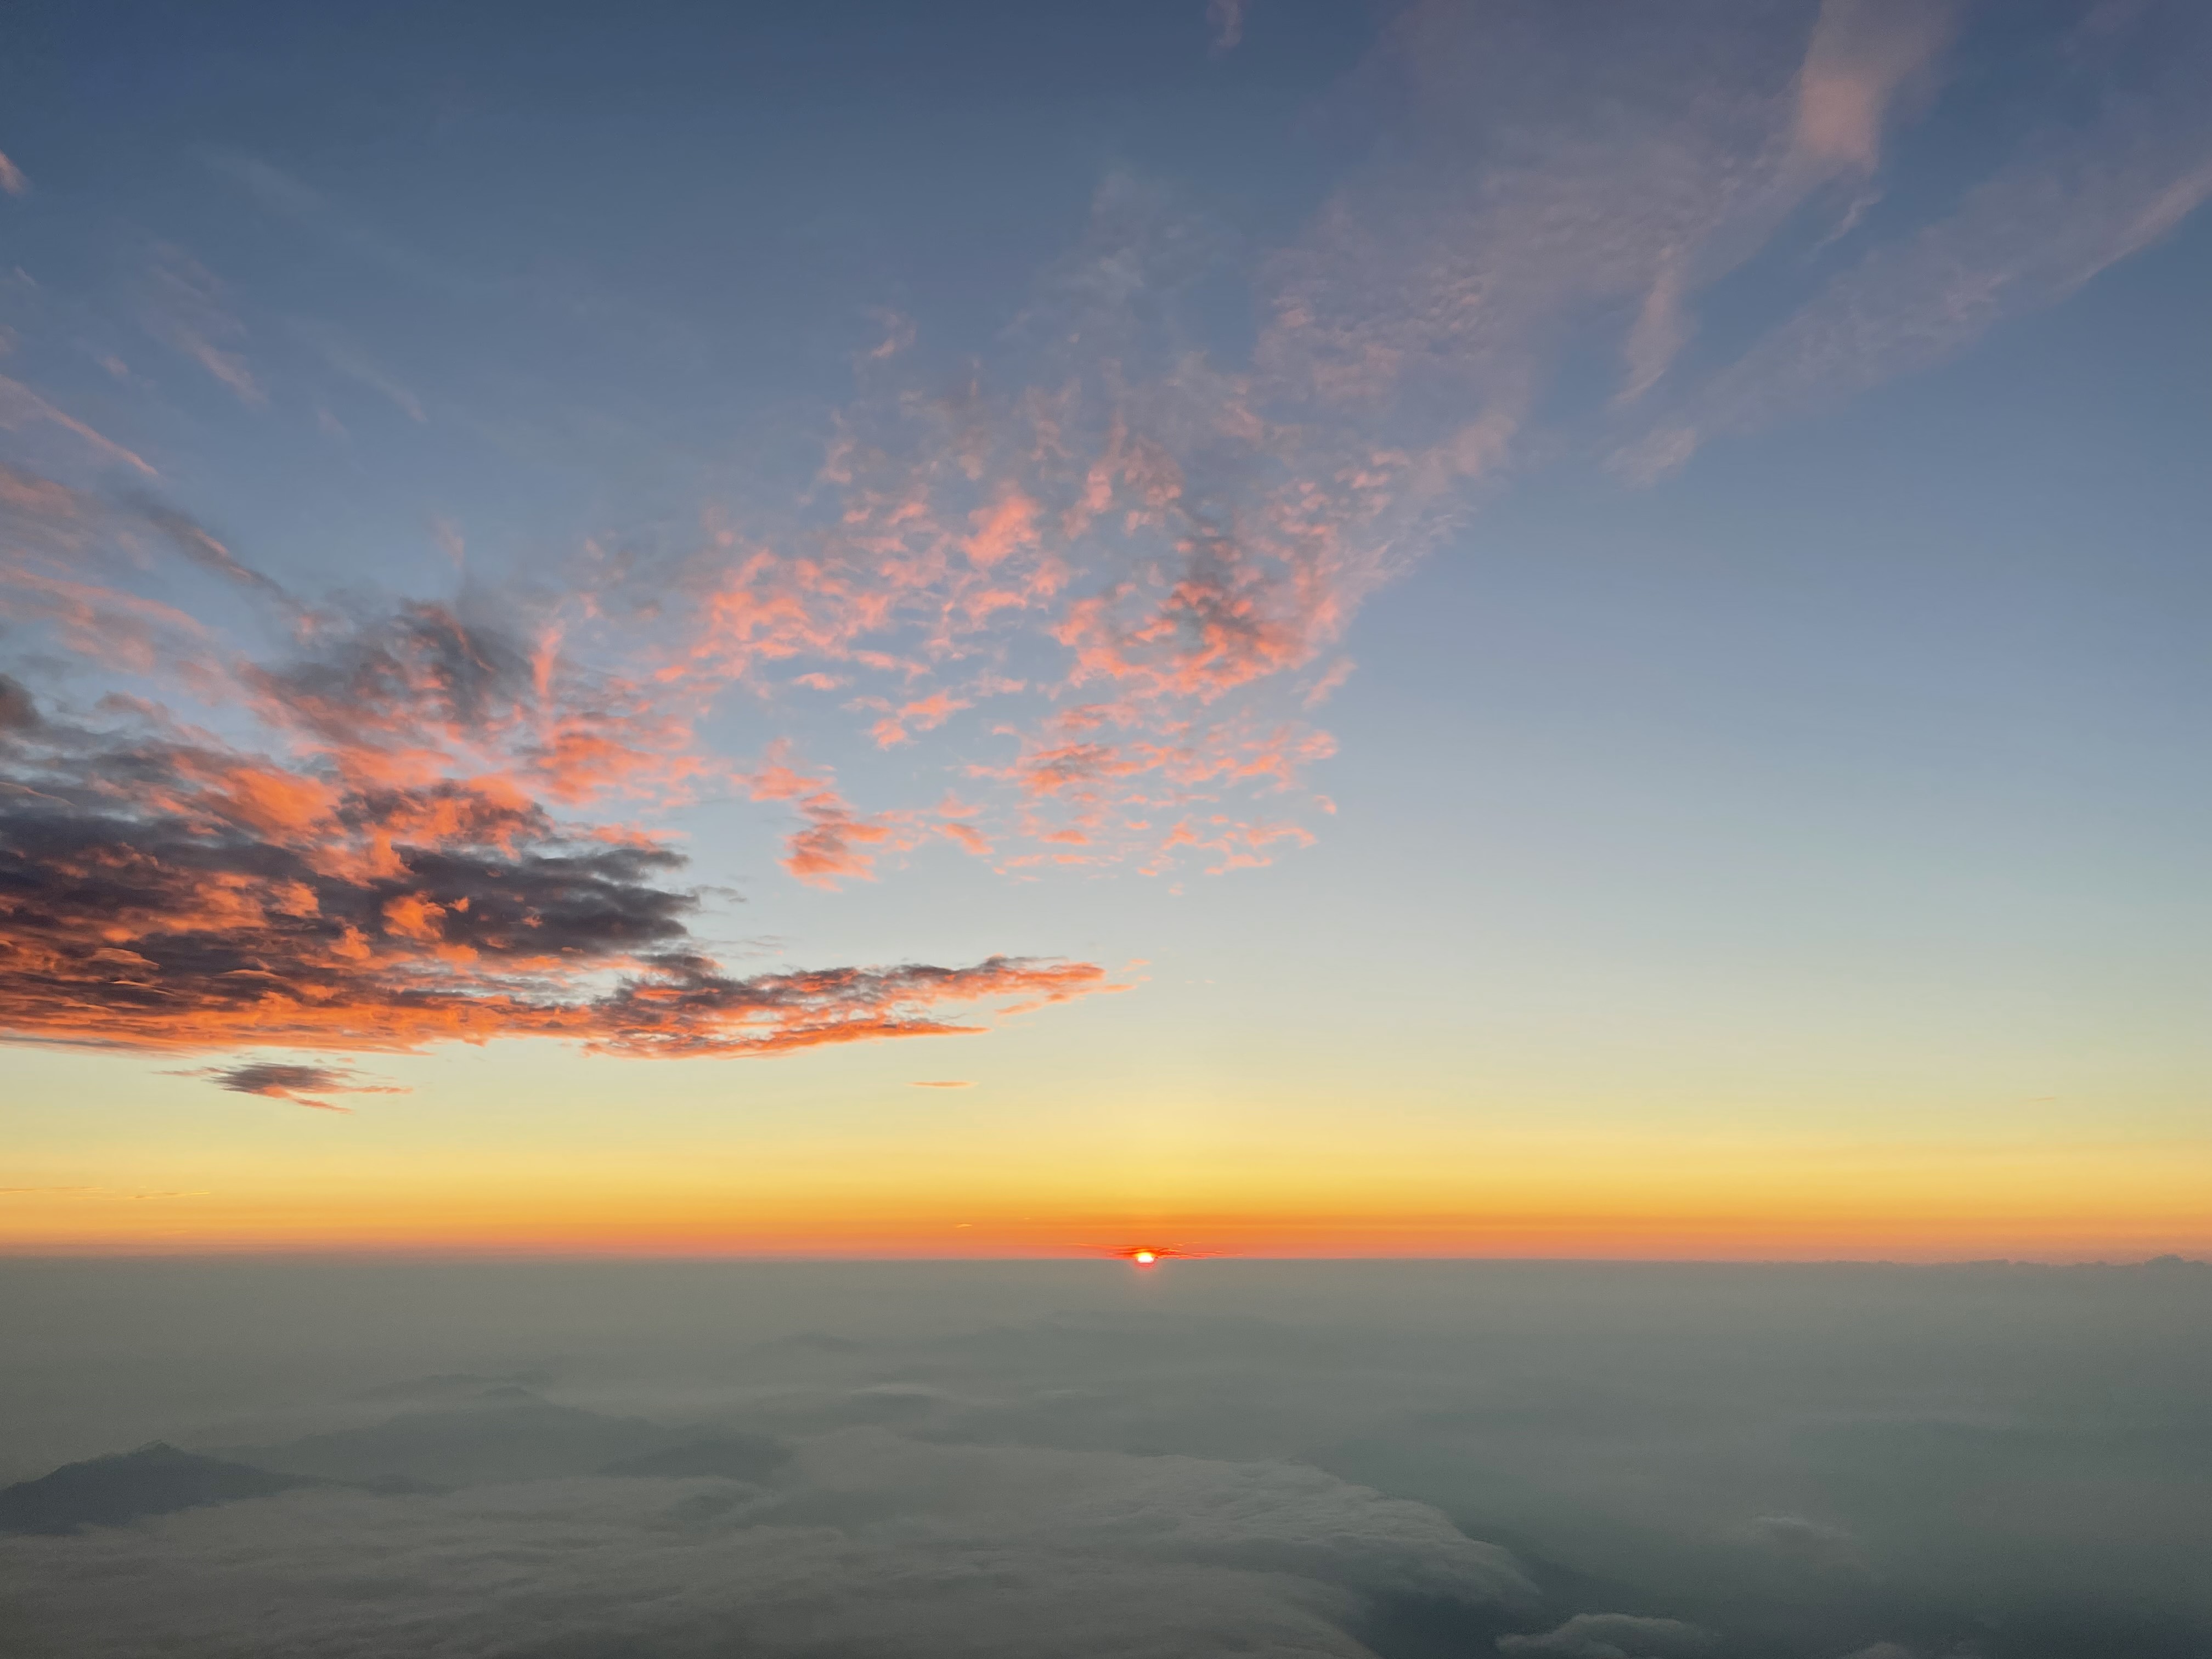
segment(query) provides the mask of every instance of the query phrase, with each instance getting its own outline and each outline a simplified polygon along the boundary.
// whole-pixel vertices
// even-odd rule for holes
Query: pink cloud
[[[939,691],[926,698],[910,702],[877,723],[871,732],[878,746],[886,748],[910,741],[910,730],[929,731],[943,725],[953,714],[974,706],[969,701]]]
[[[834,890],[842,880],[872,880],[876,850],[894,839],[895,825],[888,820],[857,816],[835,792],[825,790],[799,800],[799,808],[806,823],[787,838],[783,866],[795,878],[810,885]]]
[[[1218,53],[1231,51],[1242,41],[1248,0],[1207,0],[1206,15],[1212,32],[1212,48]]]
[[[147,460],[59,410],[27,386],[0,374],[0,428],[13,431],[35,422],[47,422],[73,434],[106,459],[127,465],[148,478],[160,476]]]
[[[245,337],[246,327],[225,307],[222,283],[183,249],[165,244],[157,248],[148,280],[149,297],[146,321],[149,331],[198,365],[244,402],[258,406],[267,403],[266,395],[247,360],[234,343]]]
[[[1824,0],[1799,78],[1795,140],[1801,151],[1820,161],[1871,173],[1880,161],[1882,126],[1893,104],[1912,84],[1923,79],[1957,27],[1958,8],[1946,0]]]

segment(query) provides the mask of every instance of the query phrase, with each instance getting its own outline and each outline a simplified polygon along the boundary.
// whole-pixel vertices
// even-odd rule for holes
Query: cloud
[[[0,1195],[46,1195],[76,1198],[147,1200],[210,1195],[206,1190],[135,1190],[84,1186],[56,1185],[0,1188]]]
[[[700,769],[685,726],[616,680],[568,663],[550,628],[529,644],[444,606],[414,603],[358,619],[301,612],[302,650],[270,665],[222,651],[183,611],[23,565],[0,570],[0,602],[77,651],[141,673],[185,664],[204,694],[258,718],[269,744],[251,747],[185,724],[146,699],[109,696],[95,725],[59,717],[14,678],[0,685],[0,1035],[154,1052],[230,1047],[404,1050],[441,1041],[541,1035],[631,1054],[769,1054],[827,1043],[980,1030],[952,1008],[1060,1002],[1106,987],[1094,964],[996,957],[962,968],[908,963],[732,977],[690,941],[697,896],[669,884],[684,859],[639,831],[556,816],[556,810],[617,793],[668,799]],[[794,793],[807,821],[790,854],[803,879],[866,873],[870,848],[892,832],[847,810],[831,790],[777,763],[754,779],[757,793]],[[139,505],[197,567],[259,591],[275,591],[183,515]],[[240,1073],[304,1100],[329,1084],[262,1067]]]
[[[30,187],[28,179],[18,166],[3,153],[0,153],[0,191],[10,196],[20,197],[27,193]]]
[[[1747,1524],[1744,1533],[1749,1541],[1787,1558],[1814,1566],[1836,1570],[1863,1570],[1866,1564],[1857,1540],[1850,1531],[1793,1515],[1778,1514],[1758,1516]]]
[[[935,1089],[963,1089],[975,1086],[971,1080],[945,1079],[942,1080],[914,1080],[909,1086]]]
[[[27,474],[0,463],[0,509],[10,514],[49,519],[68,519],[75,516],[80,508],[76,492],[50,480]]]
[[[1125,1215],[1081,1237],[1090,1264],[578,1265],[531,1269],[545,1294],[517,1297],[514,1266],[441,1262],[377,1268],[393,1294],[362,1296],[361,1264],[173,1267],[18,1262],[12,1276],[47,1309],[42,1366],[8,1397],[14,1476],[162,1434],[203,1454],[351,1481],[396,1475],[469,1489],[307,1509],[210,1510],[191,1526],[81,1535],[66,1554],[0,1547],[0,1571],[57,1634],[52,1653],[127,1656],[168,1637],[178,1652],[330,1654],[423,1650],[537,1654],[540,1625],[570,1620],[568,1653],[804,1651],[788,1632],[842,1597],[811,1640],[850,1654],[899,1653],[908,1617],[957,1653],[961,1627],[1016,1653],[1254,1651],[1413,1654],[1546,1656],[1759,1654],[1826,1659],[1887,1637],[1924,1656],[2193,1652],[2212,1624],[2200,1557],[2203,1494],[2185,1480],[2198,1425],[2140,1393],[2202,1357],[2203,1286],[2127,1268],[1206,1261],[1201,1218],[1137,1225]],[[1741,1494],[1849,1485],[1854,1527],[1892,1576],[1777,1574],[1741,1547]],[[1534,1604],[1506,1595],[1478,1538],[1512,1536],[1547,1593]],[[1105,1620],[1038,1587],[1110,1583],[1133,1603]],[[1109,1255],[1165,1240],[1182,1259],[1141,1283]],[[535,1399],[565,1380],[594,1411]],[[556,1352],[557,1376],[515,1375],[529,1357]],[[198,1357],[180,1394],[174,1357],[187,1339]],[[580,1480],[617,1459],[639,1480]],[[1201,1592],[1219,1619],[1188,1623]],[[1727,1637],[1708,1648],[1682,1619]],[[301,1398],[304,1374],[334,1395]]]
[[[1799,78],[1794,137],[1798,149],[1808,155],[1871,173],[1879,164],[1883,126],[1893,102],[1917,81],[1923,79],[1957,26],[1958,7],[1943,0],[1824,0]]]
[[[245,403],[256,407],[267,404],[267,396],[252,367],[235,343],[245,338],[246,329],[227,307],[223,286],[204,265],[180,247],[164,243],[156,247],[147,277],[148,291],[145,325],[150,333],[198,364]]]
[[[35,727],[15,737],[0,803],[0,890],[10,917],[0,961],[0,1030],[11,1037],[155,1050],[246,1045],[405,1049],[439,1041],[550,1035],[627,1054],[770,1053],[821,1043],[976,1029],[945,1022],[935,1009],[995,999],[1063,1000],[1103,987],[1097,967],[996,957],[963,969],[916,964],[732,977],[690,947],[684,920],[697,901],[661,883],[683,860],[653,843],[594,840],[562,825],[507,784],[452,780],[408,787],[277,765],[263,757],[153,735],[50,741]]]
[[[2061,302],[2105,270],[2157,243],[2212,197],[2212,118],[2196,90],[2212,70],[2212,18],[2199,7],[2150,7],[2129,37],[2146,63],[2103,92],[2087,115],[2030,134],[2016,155],[1967,191],[1952,212],[1900,239],[1874,246],[1741,356],[1683,394],[1617,461],[1628,476],[1649,480],[1680,468],[1707,437],[1749,431],[1833,404],[1858,392],[1945,362],[2005,321]]]
[[[896,830],[891,823],[856,815],[836,792],[825,789],[804,798],[796,805],[806,823],[787,838],[783,866],[797,881],[830,890],[847,879],[872,879],[876,848],[893,842]]]
[[[188,515],[139,491],[127,495],[125,500],[148,523],[161,532],[187,559],[234,582],[289,601],[289,597],[281,585],[263,573],[241,564],[224,544]]]
[[[1525,1601],[1530,1588],[1505,1553],[1464,1537],[1432,1508],[1378,1495],[1298,1465],[918,1444],[872,1429],[799,1442],[790,1462],[757,1480],[586,1478],[476,1488],[450,1496],[386,1496],[323,1489],[235,1503],[62,1539],[21,1538],[3,1543],[33,1634],[67,1651],[190,1656],[258,1651],[337,1655],[405,1644],[449,1653],[567,1654],[833,1651],[890,1659],[1170,1655],[1237,1650],[1355,1659],[1371,1651],[1355,1632],[1401,1599],[1495,1616]]]
[[[40,718],[34,702],[27,690],[20,682],[0,673],[0,734],[28,733],[40,724]]]
[[[1206,18],[1212,33],[1212,49],[1218,54],[1231,51],[1242,42],[1248,0],[1207,0]]]
[[[423,423],[428,416],[417,396],[384,369],[341,331],[330,325],[295,319],[291,325],[292,331],[335,371],[386,399],[414,422]]]
[[[912,730],[930,731],[944,724],[954,713],[973,707],[972,702],[941,691],[909,702],[878,722],[872,733],[878,747],[890,747],[910,741]]]
[[[1713,1633],[1697,1626],[1673,1620],[1612,1613],[1578,1613],[1549,1632],[1536,1636],[1507,1635],[1497,1643],[1499,1654],[1554,1659],[1697,1659],[1713,1651],[1718,1641]]]
[[[312,1097],[333,1093],[398,1094],[410,1092],[404,1088],[355,1082],[357,1073],[349,1068],[305,1064],[267,1061],[242,1063],[198,1073],[212,1079],[219,1088],[231,1091],[287,1101],[325,1111],[346,1112],[351,1110]]]
[[[122,463],[149,477],[159,476],[151,464],[52,404],[32,389],[4,375],[0,375],[0,429],[15,431],[32,422],[49,423],[73,434],[107,461]]]
[[[1100,182],[1083,235],[1041,278],[1022,316],[950,387],[927,383],[917,351],[870,363],[799,500],[750,498],[704,511],[693,546],[635,562],[598,594],[610,614],[672,622],[650,680],[668,695],[704,702],[728,685],[854,687],[868,739],[925,760],[927,733],[1007,685],[1022,689],[980,740],[965,721],[957,766],[984,799],[961,830],[932,828],[1015,870],[1060,860],[1163,871],[1213,850],[1204,823],[1264,826],[1279,848],[1302,836],[1307,780],[1335,745],[1310,719],[1340,680],[1344,637],[1369,598],[1455,536],[1484,497],[1545,453],[1586,444],[1638,479],[1683,465],[1712,433],[1752,428],[1972,337],[1982,252],[1963,255],[1938,226],[1854,254],[1870,272],[1716,368],[1697,352],[1703,296],[1752,264],[1783,293],[1805,293],[1833,270],[1796,243],[1856,228],[1904,118],[1927,104],[1961,13],[1946,0],[1835,0],[1747,15],[1721,0],[1627,13],[1589,0],[1506,0],[1480,8],[1423,3],[1398,9],[1329,115],[1372,143],[1307,225],[1280,248],[1255,252],[1169,189],[1120,173]],[[2136,175],[2107,171],[2004,210],[2055,270],[2051,293],[2177,222],[2198,193],[2179,139],[2154,138]],[[805,807],[785,867],[813,885],[858,880],[915,833],[902,805],[862,811],[834,790]],[[1225,276],[1249,285],[1256,343],[1242,360],[1207,355],[1196,295]],[[2149,131],[2183,133],[2196,118],[2179,71],[2111,95]],[[1594,338],[1617,344],[1620,382],[1595,400],[1564,387],[1562,368]],[[2039,115],[2016,138],[2013,166],[2046,173],[2063,127]],[[2006,276],[1983,284],[1997,308],[2020,304],[2038,285]],[[1203,866],[1218,872],[1252,863],[1250,838]],[[1235,5],[1210,14],[1224,40],[1244,18]]]
[[[1310,840],[1316,775],[1336,750],[1316,714],[1348,670],[1346,636],[1372,596],[1459,536],[1487,497],[1545,459],[1582,451],[1643,482],[1684,465],[1715,435],[1754,429],[1944,357],[2007,317],[2055,301],[2169,231],[2212,191],[2212,144],[2196,88],[2212,54],[2203,8],[2155,0],[2022,64],[2048,82],[1986,141],[1992,171],[1955,198],[1925,190],[1887,216],[1867,214],[1968,12],[1947,0],[1825,0],[1746,12],[1724,0],[1625,10],[1600,0],[1424,1],[1396,9],[1318,124],[1354,147],[1319,209],[1279,246],[1264,249],[1164,185],[1116,172],[1098,182],[1083,230],[979,358],[938,381],[922,325],[892,319],[890,354],[868,350],[803,480],[701,503],[694,523],[594,539],[535,597],[414,603],[371,623],[337,617],[307,667],[234,668],[173,618],[100,592],[58,554],[23,580],[17,605],[119,660],[235,680],[264,720],[349,778],[493,777],[558,810],[619,799],[661,807],[737,787],[789,805],[784,872],[823,890],[879,878],[898,854],[945,839],[1012,873],[1054,865],[1230,872]],[[819,774],[809,790],[777,792],[702,748],[720,697],[743,688],[772,710],[787,687],[844,690],[861,740],[963,781],[978,809],[953,821]],[[249,399],[261,393],[222,283],[181,248],[156,251],[148,325]],[[355,227],[313,188],[249,155],[204,158],[264,206],[448,299],[481,293]],[[1700,332],[1700,313],[1724,278],[1757,279],[1783,321],[1725,354]],[[349,335],[304,321],[291,331],[325,365],[422,419],[422,402]],[[189,520],[149,517],[188,558],[250,585],[254,565]],[[0,422],[58,426],[151,469],[15,383],[0,381]],[[1250,348],[1214,353],[1223,291],[1250,295]],[[1219,48],[1235,44],[1248,8],[1208,9]],[[1618,368],[1602,386],[1579,370],[1595,344]]]

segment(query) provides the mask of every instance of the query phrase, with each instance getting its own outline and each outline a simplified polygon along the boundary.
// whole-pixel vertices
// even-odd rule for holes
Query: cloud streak
[[[400,1094],[410,1091],[398,1086],[358,1083],[351,1068],[272,1061],[240,1063],[198,1073],[210,1078],[221,1090],[285,1101],[320,1110],[346,1114],[352,1109],[315,1097],[336,1093],[368,1094]]]
[[[1991,143],[1986,175],[1911,214],[1881,204],[1972,13],[1944,0],[1796,0],[1752,14],[1721,0],[1626,12],[1596,0],[1403,6],[1322,114],[1353,150],[1316,212],[1279,247],[1256,249],[1169,189],[1121,173],[1100,182],[1084,230],[981,356],[948,367],[915,320],[891,317],[800,477],[701,505],[682,531],[598,537],[535,597],[400,604],[372,618],[294,611],[313,647],[289,665],[237,661],[167,600],[89,574],[84,547],[117,532],[89,491],[49,501],[29,473],[0,477],[0,505],[48,518],[42,544],[12,553],[10,611],[110,665],[162,671],[256,714],[288,752],[362,797],[450,782],[568,813],[618,800],[652,809],[734,791],[789,811],[780,862],[793,881],[823,890],[880,878],[906,854],[950,842],[1009,876],[1119,867],[1160,876],[1254,868],[1308,841],[1329,805],[1314,785],[1337,746],[1317,714],[1351,668],[1346,637],[1374,594],[1463,533],[1486,496],[1545,462],[1577,454],[1641,483],[1663,477],[1716,438],[1754,430],[1937,362],[2156,242],[2212,196],[2212,132],[2197,91],[2212,62],[2203,8],[2148,0],[2045,56],[2046,97]],[[227,289],[189,253],[161,247],[145,281],[145,325],[251,404],[269,395]],[[707,751],[699,732],[735,693],[787,713],[799,690],[841,693],[857,750],[897,760],[799,763],[789,726],[755,770]],[[450,302],[477,291],[345,222],[310,187],[247,157],[208,160],[279,216]],[[281,328],[318,364],[423,422],[425,401],[334,323]],[[173,553],[242,588],[276,586],[191,517],[148,498],[129,510]],[[72,432],[105,465],[152,466],[15,381],[0,380],[0,426]],[[1738,336],[1702,326],[1721,283],[1755,274],[1776,295],[1776,324]],[[1212,308],[1241,284],[1251,344],[1224,351]],[[916,774],[972,798],[953,814],[897,793]],[[1237,44],[1245,5],[1206,9],[1217,50]]]
[[[1950,359],[2003,322],[2061,302],[2104,271],[2160,241],[2212,197],[2212,118],[2190,91],[2212,68],[2212,24],[2198,9],[2192,18],[2164,9],[2138,30],[2134,49],[2162,60],[2106,95],[2088,118],[2039,135],[2024,153],[1969,191],[1954,211],[1900,241],[1874,246],[1765,337],[1684,397],[1676,412],[1622,457],[1632,475],[1655,477],[1680,466],[1706,436],[1746,432],[1831,405],[1854,393]]]
[[[951,835],[1009,872],[1055,864],[1232,870],[1310,832],[1311,771],[1335,746],[1309,719],[1346,672],[1337,649],[1368,598],[1460,532],[1482,497],[1538,457],[1578,447],[1642,481],[1678,466],[1710,435],[1753,428],[1942,358],[2005,315],[2054,301],[2169,230],[2212,190],[2188,82],[2207,59],[2185,8],[2148,5],[2112,63],[2157,36],[2167,68],[2113,67],[2105,115],[2025,127],[2013,155],[1948,217],[1867,246],[1865,217],[1909,124],[1933,99],[1962,15],[1951,3],[1830,0],[1760,15],[1712,3],[1624,18],[1613,7],[1508,3],[1477,9],[1426,3],[1403,9],[1340,98],[1339,118],[1376,141],[1298,236],[1255,258],[1167,190],[1119,175],[1099,187],[1088,228],[991,355],[934,389],[914,379],[913,349],[866,357],[803,503],[716,507],[690,552],[635,567],[632,611],[658,615],[672,584],[694,617],[653,676],[663,690],[705,699],[731,684],[846,686],[875,746],[919,754],[937,730],[959,734],[962,773],[986,798]],[[908,844],[897,809],[861,813],[837,796],[817,803],[787,862],[795,878],[825,886],[868,875],[875,853]],[[1811,296],[1729,364],[1699,355],[1699,306],[1718,282],[1753,265]],[[1189,296],[1228,272],[1249,281],[1257,339],[1241,364],[1200,350]],[[1621,372],[1602,399],[1561,398],[1562,364],[1592,337],[1616,342]],[[1224,44],[1242,25],[1241,6],[1211,14]],[[1238,824],[1234,851],[1200,825]]]

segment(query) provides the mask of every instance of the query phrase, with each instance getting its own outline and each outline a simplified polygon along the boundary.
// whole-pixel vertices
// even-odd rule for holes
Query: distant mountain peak
[[[0,1490],[0,1532],[68,1534],[94,1525],[122,1525],[137,1519],[245,1498],[265,1496],[319,1482],[236,1462],[197,1455],[156,1439],[134,1449],[64,1465],[44,1476]]]

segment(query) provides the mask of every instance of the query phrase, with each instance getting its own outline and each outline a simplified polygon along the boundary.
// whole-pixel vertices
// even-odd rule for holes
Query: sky
[[[2205,1117],[2207,580],[2212,11],[2186,0],[1779,0],[1631,8],[1594,1],[1136,0],[1114,6],[65,6],[18,0],[0,77],[0,1249],[27,1255],[358,1251],[918,1256],[1188,1255],[2115,1260],[2212,1249]]]

